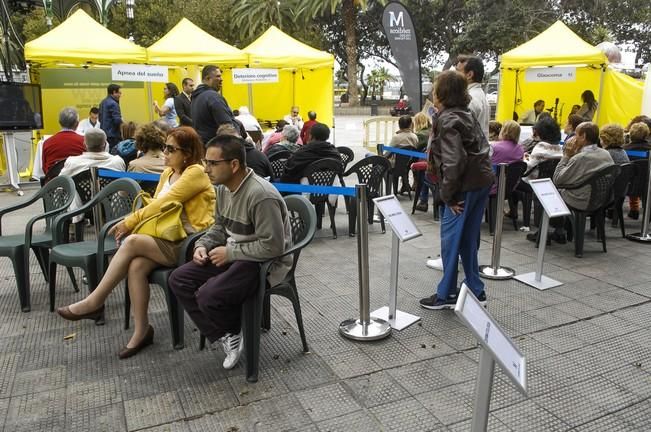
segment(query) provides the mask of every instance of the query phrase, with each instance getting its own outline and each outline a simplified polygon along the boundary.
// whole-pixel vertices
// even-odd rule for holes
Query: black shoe
[[[433,310],[454,309],[456,302],[456,298],[449,298],[445,300],[439,299],[436,294],[435,295],[422,299],[419,302],[420,306],[427,309]]]
[[[486,307],[487,302],[487,298],[485,292],[486,291],[482,291],[478,297],[477,298],[477,299],[483,307]]]
[[[639,211],[635,210],[630,210],[628,214],[628,217],[631,219],[638,220],[639,218]]]
[[[426,202],[419,202],[415,207],[416,210],[426,212],[428,211],[428,203]]]
[[[614,209],[612,208],[608,208],[605,213],[605,217],[609,219],[613,219],[614,215]]]
[[[567,242],[565,234],[552,233],[551,236],[551,240],[552,240],[560,244],[566,244]]]
[[[526,239],[529,241],[536,243],[538,240],[538,232],[531,232],[526,235]]]

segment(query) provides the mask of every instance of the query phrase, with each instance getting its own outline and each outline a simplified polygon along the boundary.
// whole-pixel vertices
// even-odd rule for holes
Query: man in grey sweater
[[[213,184],[217,185],[217,199],[215,223],[196,243],[192,261],[176,269],[169,278],[169,286],[201,332],[212,343],[220,341],[226,356],[222,366],[228,370],[237,364],[243,347],[241,329],[241,305],[257,289],[261,262],[280,256],[291,246],[291,231],[287,209],[284,200],[274,187],[247,167],[244,142],[241,138],[227,135],[219,135],[208,142],[204,162],[206,166],[205,170]],[[268,279],[271,286],[281,282],[292,265],[292,257],[288,256],[277,260],[271,267]]]

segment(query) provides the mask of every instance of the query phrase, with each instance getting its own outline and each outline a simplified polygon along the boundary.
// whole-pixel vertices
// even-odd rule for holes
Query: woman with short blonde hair
[[[608,151],[616,165],[621,165],[630,162],[628,156],[623,148],[625,141],[624,130],[619,124],[608,124],[603,126],[600,130],[599,136],[602,147]]]

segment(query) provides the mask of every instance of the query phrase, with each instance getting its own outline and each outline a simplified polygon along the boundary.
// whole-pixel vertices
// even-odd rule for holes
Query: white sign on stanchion
[[[480,303],[464,283],[460,292],[455,308],[455,313],[472,332],[481,345],[480,361],[476,389],[476,396],[471,429],[472,432],[486,431],[494,374],[495,360],[518,389],[526,396],[527,394],[526,359],[514,343]]]
[[[549,219],[555,217],[567,216],[571,214],[563,199],[550,178],[531,180],[529,183],[544,209],[541,226],[539,232],[538,256],[537,259],[536,271],[515,276],[515,279],[540,290],[556,287],[563,283],[547,277],[542,275],[543,267],[543,263],[549,224]]]
[[[397,310],[398,269],[399,263],[399,250],[401,242],[405,242],[422,235],[414,223],[401,206],[394,194],[388,196],[380,197],[373,200],[381,214],[384,216],[392,230],[392,246],[391,253],[390,282],[389,305],[379,308],[372,313],[373,316],[383,319],[389,322],[392,328],[397,330],[401,330],[420,320],[420,317],[401,311]]]

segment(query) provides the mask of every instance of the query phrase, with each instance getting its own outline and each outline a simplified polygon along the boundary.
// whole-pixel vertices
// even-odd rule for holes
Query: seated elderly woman
[[[158,266],[174,266],[177,261],[181,241],[173,242],[143,234],[131,234],[134,228],[143,220],[160,212],[163,205],[172,202],[180,202],[184,206],[181,220],[187,233],[199,231],[211,226],[214,220],[215,191],[201,163],[205,151],[199,135],[190,127],[179,127],[169,132],[164,149],[164,161],[168,168],[162,174],[152,202],[128,216],[109,231],[121,245],[111,261],[106,272],[95,290],[82,301],[57,309],[57,313],[65,319],[72,321],[87,319],[95,320],[103,313],[105,300],[122,279],[127,278],[135,324],[135,330],[128,343],[118,354],[120,359],[131,357],[153,342],[154,330],[148,320],[149,285],[148,276]]]
[[[285,151],[289,151],[293,153],[301,147],[297,143],[300,136],[300,133],[296,127],[291,125],[286,125],[282,131],[282,138],[280,142],[272,146],[267,149],[266,154],[269,157],[278,152]]]
[[[135,142],[137,150],[143,154],[136,159],[132,160],[129,164],[127,171],[132,172],[161,174],[165,169],[165,161],[162,149],[165,144],[165,140],[166,136],[164,132],[153,123],[149,123],[138,128],[135,134]]]
[[[619,124],[607,124],[602,127],[599,133],[599,137],[602,148],[608,151],[615,164],[620,165],[625,164],[630,162],[629,158],[626,152],[623,148],[624,144],[624,130]]]

